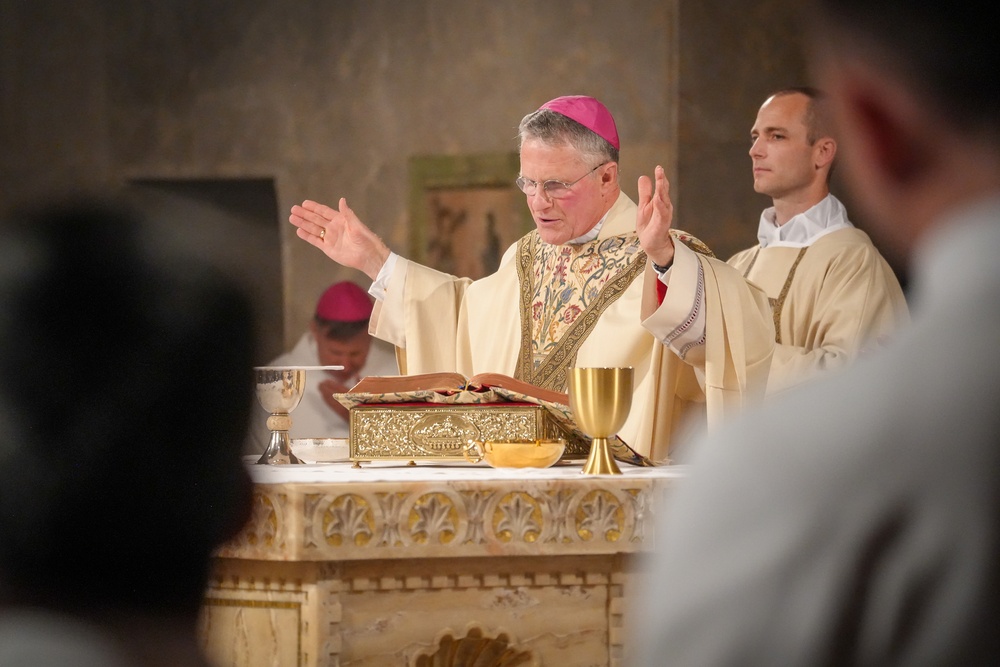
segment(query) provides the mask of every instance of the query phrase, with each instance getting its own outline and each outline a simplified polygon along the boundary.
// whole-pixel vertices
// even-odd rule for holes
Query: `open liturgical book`
[[[349,409],[359,405],[423,403],[462,405],[508,403],[531,403],[543,406],[571,437],[589,443],[590,439],[575,424],[566,393],[545,389],[500,373],[486,372],[467,378],[456,372],[437,372],[423,374],[400,376],[369,376],[362,379],[348,392],[334,395],[340,403]],[[654,462],[637,453],[618,437],[611,441],[615,459],[635,465],[653,466]]]
[[[568,407],[568,394],[541,388],[506,375],[492,372],[480,373],[469,378],[455,372],[437,372],[414,375],[400,376],[369,376],[362,379],[351,389],[350,393],[382,394],[421,391],[430,391],[447,394],[465,391],[472,392],[483,392],[498,388],[550,403],[556,403]]]

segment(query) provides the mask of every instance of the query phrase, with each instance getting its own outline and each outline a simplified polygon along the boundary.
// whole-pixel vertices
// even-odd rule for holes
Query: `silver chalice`
[[[255,367],[256,385],[256,395],[260,404],[270,415],[267,420],[267,426],[271,432],[270,439],[267,447],[257,463],[262,464],[295,464],[301,461],[291,452],[289,430],[292,422],[290,414],[300,402],[304,392],[306,379],[306,372],[304,368],[288,367]]]

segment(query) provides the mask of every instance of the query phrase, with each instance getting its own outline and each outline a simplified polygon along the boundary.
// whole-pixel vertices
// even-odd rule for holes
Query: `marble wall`
[[[804,80],[792,0],[765,0],[745,5],[717,0],[631,0],[614,3],[567,0],[543,3],[446,0],[402,3],[391,0],[242,0],[168,0],[156,3],[109,0],[0,0],[0,207],[67,188],[116,186],[134,180],[174,183],[207,180],[273,184],[273,230],[246,245],[244,265],[278,266],[256,289],[261,299],[277,306],[264,324],[274,329],[267,355],[298,338],[320,290],[334,279],[366,280],[362,275],[338,267],[296,237],[286,221],[288,208],[306,197],[334,204],[341,195],[391,246],[405,251],[409,243],[409,160],[415,156],[497,154],[515,151],[515,127],[523,114],[556,95],[582,93],[599,96],[616,115],[623,144],[621,169],[625,191],[635,197],[637,176],[661,162],[672,177],[678,225],[706,240],[722,257],[752,242],[758,213],[767,202],[753,193],[746,149],[755,110],[768,90]],[[241,234],[229,234],[217,243],[241,249]]]

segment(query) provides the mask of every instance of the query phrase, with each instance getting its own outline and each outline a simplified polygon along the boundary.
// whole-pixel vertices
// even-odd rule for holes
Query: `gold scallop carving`
[[[473,627],[462,638],[456,638],[454,633],[447,631],[440,638],[433,652],[429,651],[417,654],[410,663],[410,667],[539,667],[538,659],[530,649],[522,649],[512,645],[511,640],[507,634],[501,633],[495,637],[485,636],[481,628]]]

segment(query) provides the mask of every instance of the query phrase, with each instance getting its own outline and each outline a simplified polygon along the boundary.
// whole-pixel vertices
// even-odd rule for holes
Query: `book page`
[[[467,381],[463,375],[453,372],[436,372],[423,374],[396,376],[367,376],[359,381],[349,392],[354,393],[367,393],[374,394],[426,390],[456,391],[465,387]]]

